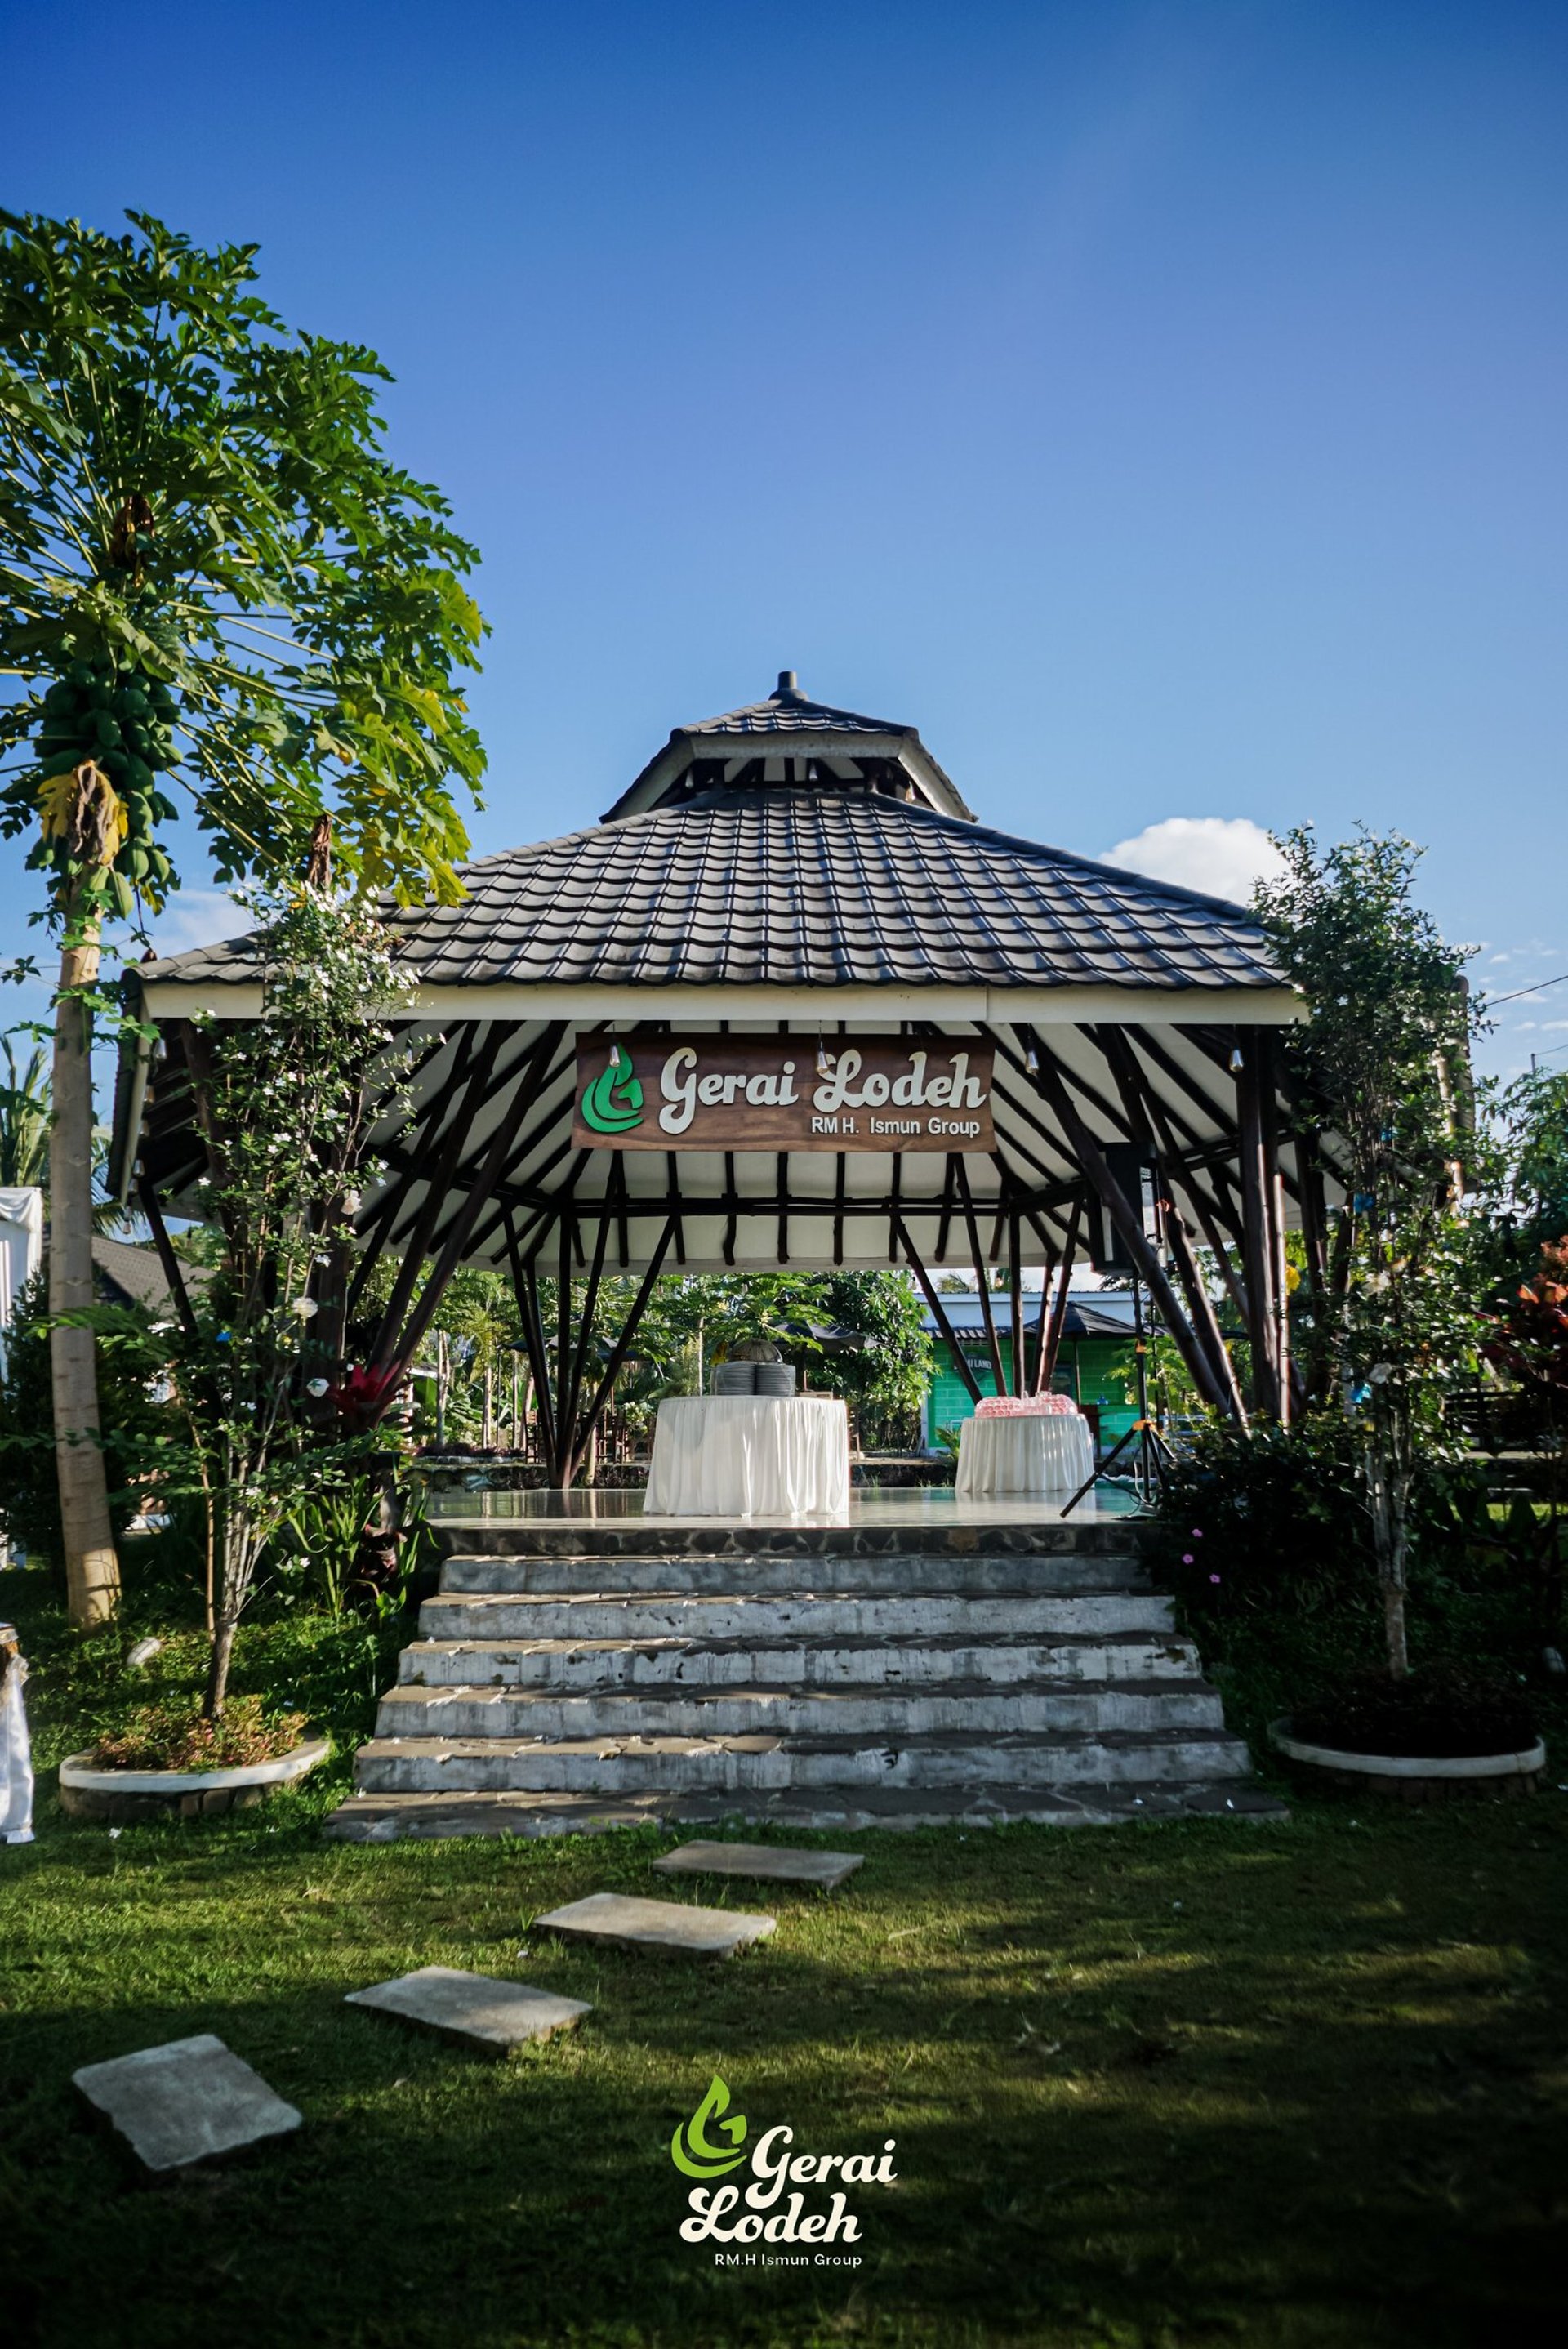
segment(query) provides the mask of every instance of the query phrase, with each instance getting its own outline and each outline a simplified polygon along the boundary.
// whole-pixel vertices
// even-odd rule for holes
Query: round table
[[[847,1413],[842,1400],[828,1396],[764,1397],[692,1396],[667,1398],[658,1405],[644,1514],[661,1516],[841,1516],[847,1511],[850,1484]]]
[[[972,1416],[962,1423],[955,1493],[961,1497],[978,1498],[1008,1494],[1042,1495],[1073,1493],[1089,1479],[1095,1464],[1088,1422],[1078,1413]]]

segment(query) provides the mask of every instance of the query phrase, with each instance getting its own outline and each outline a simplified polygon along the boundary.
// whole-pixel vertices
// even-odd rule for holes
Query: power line
[[[1486,997],[1485,1007],[1488,1011],[1502,1004],[1531,995],[1568,981],[1568,971],[1548,980],[1534,983],[1530,986],[1499,997]]]

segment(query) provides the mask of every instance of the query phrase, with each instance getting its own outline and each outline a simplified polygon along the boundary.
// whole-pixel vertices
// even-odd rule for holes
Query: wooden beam
[[[476,1177],[444,1238],[442,1247],[399,1340],[379,1337],[373,1362],[383,1368],[396,1361],[400,1373],[406,1371],[467,1245],[475,1221],[498,1183],[514,1143],[517,1126],[521,1122],[529,1092],[529,1076],[526,1069],[519,1074],[511,1105],[500,1118]],[[558,1022],[540,1039],[536,1058],[546,1058],[561,1030]],[[388,1381],[388,1397],[395,1389],[397,1381]]]
[[[542,1434],[547,1460],[552,1455],[555,1443],[555,1417],[553,1394],[539,1305],[536,1277],[531,1267],[523,1264],[513,1219],[509,1208],[504,1221],[512,1274],[514,1296],[538,1403]]]
[[[645,1273],[630,1311],[617,1339],[581,1428],[579,1439],[581,1451],[574,1451],[568,1464],[567,1486],[574,1476],[582,1456],[595,1430],[661,1269],[674,1234],[674,1218],[667,1218],[656,1249]]]
[[[906,1228],[901,1220],[893,1226],[942,1335],[949,1349],[956,1371],[975,1403],[982,1400],[982,1392],[953,1329],[925,1266],[914,1249]]]
[[[1082,1196],[1075,1201],[1061,1262],[1057,1291],[1052,1304],[1048,1331],[1043,1333],[1040,1359],[1037,1366],[1036,1392],[1046,1392],[1054,1379],[1068,1306],[1070,1281],[1075,1262],[1083,1216]],[[1042,1319],[1044,1316],[1044,1295],[1042,1291]]]
[[[499,1023],[490,1023],[482,1044],[477,1047],[457,1104],[427,1178],[427,1191],[404,1245],[403,1257],[389,1297],[380,1317],[368,1357],[370,1368],[386,1368],[396,1350],[397,1330],[413,1297],[424,1257],[428,1249],[500,1045],[501,1032]]]
[[[167,1228],[155,1186],[146,1175],[138,1179],[137,1195],[153,1237],[155,1248],[182,1327],[190,1339],[199,1338],[199,1328],[182,1269]]]
[[[1164,1270],[1142,1228],[1141,1220],[1114,1178],[1100,1148],[1088,1131],[1068,1092],[1054,1052],[1033,1030],[1030,1033],[1039,1065],[1037,1082],[1063,1125],[1086,1175],[1102,1201],[1139,1275],[1144,1279],[1202,1399],[1218,1411],[1226,1409],[1225,1397]]]
[[[985,1264],[983,1258],[966,1167],[962,1154],[953,1154],[972,1260],[975,1266],[982,1315],[996,1394],[1005,1395],[1006,1389]]]

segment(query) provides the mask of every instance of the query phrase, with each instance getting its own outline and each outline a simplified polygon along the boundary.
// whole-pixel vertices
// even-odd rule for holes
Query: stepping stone
[[[521,1984],[458,1970],[431,1966],[346,1995],[346,2002],[395,2016],[490,2054],[501,2057],[518,2046],[573,2026],[593,2010],[589,2005]]]
[[[301,2126],[301,2112],[277,2096],[259,2075],[214,2035],[201,2034],[83,2068],[73,2074],[74,2084],[125,2139],[148,2170],[165,2174],[293,2131]]]
[[[672,1950],[699,1956],[724,1957],[774,1932],[777,1921],[770,1916],[707,1909],[600,1892],[539,1917],[537,1926],[569,1937],[619,1943],[641,1949]]]
[[[863,1856],[842,1852],[713,1841],[693,1841],[653,1861],[654,1871],[669,1875],[710,1874],[811,1885],[826,1890],[834,1889],[863,1864]]]

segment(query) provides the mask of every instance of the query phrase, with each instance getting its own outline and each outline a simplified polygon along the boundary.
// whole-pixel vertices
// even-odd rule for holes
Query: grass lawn
[[[233,1819],[121,1832],[65,1822],[45,1786],[36,1844],[0,1853],[0,2340],[58,2349],[271,2349],[273,2344],[488,2349],[512,2344],[1031,2341],[1067,2349],[1526,2343],[1546,2336],[1564,2302],[1568,2165],[1568,1795],[1416,1813],[1302,1804],[1289,1824],[859,1836],[868,1865],[838,1896],[665,1883],[647,1871],[662,1836],[341,1847],[318,1837],[342,1775]],[[860,2269],[726,2269],[677,2234],[686,2192],[667,2145],[718,2071],[757,2133],[788,2120],[799,2151],[896,2151],[897,2187],[854,2189]],[[299,2135],[232,2168],[149,2188],[85,2118],[68,2076],[80,2064],[203,2030],[218,2033],[305,2115]],[[582,2030],[501,2064],[484,2061],[342,2004],[346,1991],[432,1961],[522,1979],[593,2002]],[[718,1967],[574,1951],[529,1930],[538,1911],[600,1887],[773,1909],[776,1938]],[[294,1625],[300,1691],[338,1671],[346,1739],[375,1691],[375,1634]],[[66,1672],[41,1617],[28,1629],[41,1761],[81,1739],[94,1671]],[[5,1576],[0,1608],[27,1615]]]

